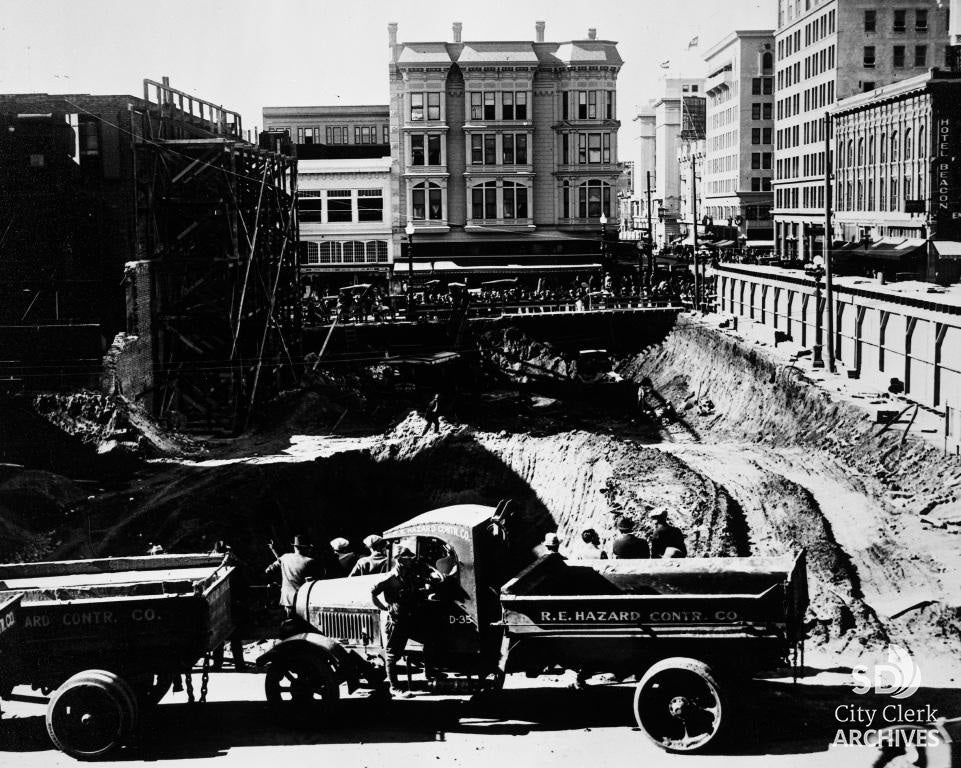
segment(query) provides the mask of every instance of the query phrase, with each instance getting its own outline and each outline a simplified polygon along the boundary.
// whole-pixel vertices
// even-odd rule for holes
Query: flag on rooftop
[[[668,69],[670,66],[670,60],[665,60],[659,64],[659,67],[664,69]]]
[[[689,49],[696,47],[699,45],[699,36],[695,36],[689,41],[688,48]]]

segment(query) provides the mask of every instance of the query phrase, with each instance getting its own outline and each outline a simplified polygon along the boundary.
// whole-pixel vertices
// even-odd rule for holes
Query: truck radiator
[[[338,640],[347,645],[381,646],[380,616],[378,611],[336,609],[316,610],[312,618],[312,623],[328,637]]]

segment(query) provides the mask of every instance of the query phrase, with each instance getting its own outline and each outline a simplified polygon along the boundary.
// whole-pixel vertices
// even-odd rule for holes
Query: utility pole
[[[691,176],[692,217],[693,221],[693,246],[694,288],[693,307],[695,311],[700,310],[700,298],[701,284],[698,257],[697,207],[696,164],[696,156],[694,152],[690,156]]]
[[[832,197],[832,184],[833,166],[831,150],[832,139],[831,134],[832,126],[830,112],[825,112],[825,197],[823,254],[826,288],[827,334],[827,358],[828,370],[832,373],[836,373],[835,352],[833,286],[831,256],[831,249],[833,238],[831,221]]]
[[[651,176],[650,171],[646,171],[647,213],[647,230],[648,252],[647,275],[647,285],[650,289],[653,277],[653,266],[654,262],[653,251],[653,242],[651,200]]]

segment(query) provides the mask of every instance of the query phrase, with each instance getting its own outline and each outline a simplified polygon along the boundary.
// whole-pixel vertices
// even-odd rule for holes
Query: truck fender
[[[339,642],[316,632],[310,632],[291,636],[283,640],[256,660],[257,666],[265,666],[273,661],[297,655],[306,655],[312,658],[321,659],[330,666],[339,682],[347,682],[351,690],[358,685],[360,678],[364,678],[372,685],[378,684],[383,678],[383,673],[357,654],[344,648]]]

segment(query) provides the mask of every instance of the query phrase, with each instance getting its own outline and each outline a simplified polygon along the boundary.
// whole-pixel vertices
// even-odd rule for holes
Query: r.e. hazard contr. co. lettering
[[[637,623],[641,622],[664,623],[726,622],[738,620],[739,616],[734,610],[720,610],[712,612],[696,611],[656,611],[650,612],[619,610],[578,610],[576,611],[539,611],[539,622],[544,623]]]
[[[71,627],[109,625],[121,623],[124,619],[123,615],[118,615],[115,611],[105,610],[91,610],[93,611],[70,612],[54,617],[49,614],[37,614],[25,617],[23,626],[28,629],[43,628],[59,625]],[[129,612],[129,619],[135,622],[149,622],[161,620],[161,618],[153,608],[137,608]]]

